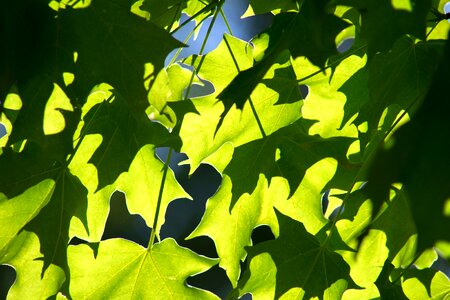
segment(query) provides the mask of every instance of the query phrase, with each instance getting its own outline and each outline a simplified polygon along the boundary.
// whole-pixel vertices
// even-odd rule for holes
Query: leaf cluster
[[[203,52],[212,28],[223,18],[228,25],[223,9],[226,0],[133,1],[125,0],[12,0],[1,3],[0,123],[7,133],[0,140],[0,264],[13,266],[17,277],[8,294],[8,299],[119,299],[219,299],[213,292],[187,284],[188,279],[217,265],[224,270],[232,288],[227,297],[231,300],[250,293],[254,299],[392,299],[446,299],[450,293],[449,277],[435,267],[435,260],[450,260],[450,127],[448,89],[450,62],[449,24],[443,11],[444,1],[432,0],[335,0],[251,0],[244,17],[267,13],[274,18],[271,25],[248,42],[235,37],[230,27],[215,50]],[[172,238],[159,237],[170,203],[176,199],[192,199],[177,180],[169,164],[173,152],[186,153],[191,175],[203,162],[212,165],[222,176],[221,186],[208,201],[201,221],[186,240],[206,236],[213,241],[218,257],[207,257],[180,245]],[[103,239],[112,194],[123,191],[129,213],[141,215],[148,227],[149,244],[143,246],[121,238]],[[173,35],[191,21],[196,25],[190,34],[195,34],[211,19],[199,53],[180,60],[177,54],[186,45]],[[257,244],[251,239],[255,228],[267,225],[275,238]],[[192,87],[208,82],[214,89],[206,95],[192,96]],[[162,146],[170,149],[165,163],[154,152]],[[351,38],[352,46],[344,52],[339,45]],[[165,59],[176,50],[170,62]]]

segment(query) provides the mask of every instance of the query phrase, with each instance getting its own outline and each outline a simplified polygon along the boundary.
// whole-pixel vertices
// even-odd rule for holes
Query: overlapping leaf
[[[443,272],[430,269],[426,269],[422,270],[409,270],[405,273],[402,285],[403,290],[406,296],[410,299],[418,300],[422,298],[439,299],[443,299],[447,298],[450,293],[450,280]]]
[[[240,261],[245,258],[246,252],[244,246],[251,246],[251,236],[253,229],[259,225],[267,224],[276,232],[278,227],[273,207],[275,201],[287,199],[287,190],[283,184],[273,185],[268,189],[267,183],[263,178],[262,182],[249,197],[242,197],[233,210],[229,213],[229,207],[231,199],[231,182],[229,178],[224,176],[220,190],[213,197],[208,200],[206,210],[202,220],[198,227],[191,233],[190,238],[203,235],[209,236],[214,240],[218,254],[221,259],[219,265],[226,270],[228,276],[235,287],[240,274]],[[225,227],[230,228],[227,230],[221,230]]]
[[[246,278],[238,288],[240,295],[250,292],[256,297],[271,298],[288,297],[310,299],[311,297],[339,299],[347,288],[357,288],[349,274],[350,268],[341,256],[321,246],[315,237],[306,231],[303,225],[277,212],[280,229],[279,237],[275,240],[262,243],[248,249],[249,253],[249,269],[246,273]]]
[[[122,98],[118,95],[114,98],[108,86],[102,85],[95,88],[83,108],[84,120],[80,130],[82,141],[69,167],[87,188],[90,205],[86,213],[90,225],[89,232],[78,223],[71,226],[72,234],[93,242],[100,240],[109,210],[109,198],[116,188],[126,193],[128,209],[133,213],[140,213],[150,227],[153,223],[154,215],[162,174],[163,164],[155,155],[155,149],[158,144],[166,141],[168,137],[168,131],[159,124],[148,121],[140,125],[127,111]],[[163,196],[157,231],[157,233],[164,222],[165,209],[169,202],[177,198],[186,198],[190,197],[180,186],[176,181],[172,172],[170,171],[165,181],[166,191]],[[116,170],[107,186],[99,186],[102,182],[103,171],[109,175]],[[102,138],[109,137],[108,143],[103,143]],[[101,160],[94,160],[97,152]],[[108,98],[113,99],[111,103],[107,102]],[[115,169],[115,165],[121,167]]]
[[[184,93],[191,82],[192,72],[178,64],[173,64],[165,69],[161,70],[157,76],[148,95],[148,99],[151,105],[148,111],[149,116],[152,120],[157,121],[169,128],[179,130],[179,127],[183,120],[185,114],[190,112],[197,113],[190,99],[184,99]],[[192,84],[199,84],[199,80],[194,76]]]
[[[126,171],[140,148],[146,144],[160,145],[168,139],[168,132],[161,126],[148,120],[145,122],[139,122],[131,112],[121,95],[114,96],[110,93],[106,93],[110,96],[102,102],[94,106],[84,117],[84,127],[82,131],[84,135],[99,134],[102,136],[102,142],[92,156],[89,162],[95,165],[98,171],[98,189],[113,183],[121,173]],[[120,158],[117,157],[120,152]]]
[[[245,247],[251,245],[251,235],[254,228],[263,225],[268,225],[276,236],[278,236],[278,223],[275,215],[274,208],[294,219],[303,223],[308,231],[315,234],[321,230],[327,223],[322,213],[321,200],[321,192],[325,186],[334,175],[335,168],[331,167],[336,164],[331,157],[320,161],[309,168],[295,194],[288,201],[289,191],[287,182],[279,176],[272,179],[269,187],[266,178],[261,174],[257,186],[251,195],[243,195],[230,212],[232,184],[228,176],[224,176],[220,189],[213,197],[208,200],[205,213],[200,224],[189,237],[195,237],[203,235],[211,237],[215,244],[220,260],[219,265],[225,269],[231,282],[235,286],[240,273],[240,261],[246,257]],[[232,226],[231,230],[223,230],[224,226]]]
[[[86,96],[93,86],[105,82],[113,86],[124,96],[134,114],[141,115],[144,109],[148,106],[147,100],[147,92],[144,86],[144,64],[149,63],[153,66],[154,74],[158,73],[163,66],[165,58],[172,49],[183,46],[165,31],[148,21],[135,15],[130,12],[130,2],[126,0],[118,0],[110,1],[98,0],[93,2],[87,8],[79,9],[72,9],[68,8],[60,12],[58,19],[65,38],[66,51],[77,51],[76,62],[74,88],[82,95]]]
[[[247,143],[236,148],[231,161],[224,171],[233,181],[231,208],[243,193],[251,193],[257,184],[259,174],[264,174],[269,181],[272,177],[281,176],[287,179],[290,189],[289,196],[294,194],[309,167],[323,158],[331,157],[338,161],[339,166],[335,175],[334,187],[347,188],[353,180],[352,173],[358,171],[358,166],[348,162],[346,155],[352,139],[340,137],[325,139],[318,136],[311,136],[307,134],[307,128],[302,120],[284,128],[265,138]]]
[[[25,225],[37,215],[40,211],[49,201],[54,190],[54,181],[50,180],[45,180],[40,183],[27,189],[24,193],[11,199],[8,199],[3,196],[0,200],[0,227],[3,229],[0,236],[0,252],[10,242],[23,227]]]
[[[350,0],[339,0],[340,4],[346,5],[358,8],[361,13],[361,34],[362,38],[366,39],[368,43],[368,55],[371,59],[378,51],[387,52],[399,38],[407,34],[413,35],[421,39],[425,39],[426,17],[431,6],[431,0],[396,1],[384,0],[380,1],[376,0],[364,1],[365,2]]]
[[[5,250],[0,257],[0,264],[6,264],[14,266],[16,273],[16,279],[8,294],[8,298],[14,299],[39,298],[48,298],[56,294],[61,288],[66,278],[65,271],[58,266],[54,265],[49,266],[44,272],[43,270],[44,266],[39,239],[33,232],[23,231],[16,236]]]
[[[273,24],[265,34],[269,36],[269,44],[262,60],[257,63],[254,67],[239,73],[227,87],[219,94],[218,98],[224,102],[225,108],[225,113],[227,113],[230,107],[235,103],[237,108],[241,109],[244,105],[257,85],[262,80],[264,76],[283,51],[288,50],[293,57],[304,56],[308,58],[312,63],[324,69],[326,60],[331,56],[337,53],[335,41],[336,35],[348,25],[345,21],[331,14],[326,14],[326,2],[321,0],[319,1],[305,1],[299,13],[285,13],[277,15],[274,19]]]
[[[446,73],[450,65],[449,55],[450,51],[450,43],[447,42],[444,57],[434,78],[423,104],[410,122],[394,133],[393,140],[394,145],[388,149],[382,149],[376,157],[369,175],[368,192],[378,208],[386,198],[393,182],[403,182],[406,193],[411,202],[412,213],[417,226],[419,237],[419,250],[433,245],[438,239],[450,240],[450,236],[447,229],[450,224],[450,218],[444,215],[445,202],[450,194],[450,180],[446,166],[450,165],[449,156],[450,146],[447,133],[450,132],[450,123],[445,115],[449,108],[450,103],[441,97],[446,93]]]
[[[0,81],[1,117],[11,135],[3,140],[0,155],[0,263],[14,266],[17,277],[8,297],[16,298],[48,298],[62,293],[71,298],[164,298],[218,299],[214,294],[187,285],[186,279],[212,267],[219,260],[202,257],[168,239],[148,249],[118,238],[100,242],[109,210],[109,197],[117,188],[125,193],[129,212],[140,214],[150,227],[154,220],[164,164],[155,156],[155,148],[163,144],[188,153],[192,173],[203,161],[212,164],[224,175],[219,191],[209,200],[202,221],[190,237],[205,235],[213,239],[222,266],[235,289],[230,298],[252,292],[253,298],[327,298],[360,299],[380,297],[443,298],[448,294],[448,277],[428,268],[437,256],[422,255],[415,265],[422,270],[398,270],[414,260],[417,226],[419,251],[441,240],[450,240],[448,208],[449,189],[447,136],[450,128],[446,114],[450,108],[445,100],[449,51],[429,90],[432,76],[440,62],[447,23],[424,23],[432,1],[335,1],[352,7],[339,6],[336,11],[327,1],[251,1],[252,13],[271,11],[277,15],[271,28],[248,44],[226,34],[218,48],[209,54],[184,60],[202,81],[213,84],[212,94],[180,102],[193,74],[180,63],[162,69],[167,53],[182,45],[162,29],[176,29],[184,12],[196,21],[205,18],[221,1],[169,1],[161,5],[154,1],[100,0],[78,3],[18,0],[5,2],[0,11],[3,20]],[[188,197],[169,169],[164,186],[155,234],[159,234],[169,202],[177,198]],[[251,233],[259,225],[268,225],[277,239],[252,246]],[[337,43],[354,32],[356,41],[351,51],[335,56]],[[387,138],[401,111],[407,111],[412,121]],[[386,139],[388,145],[374,159],[367,186],[359,190],[377,148]],[[358,248],[358,240],[385,199],[382,212],[376,217]],[[91,242],[87,245],[67,246],[74,236]],[[298,83],[306,85],[309,93],[305,101],[299,92]],[[240,275],[240,263],[248,257],[249,269]],[[433,1],[433,6],[442,9],[443,1]],[[4,105],[5,96],[17,103]],[[343,32],[349,20],[354,26]],[[375,204],[373,210],[365,190]],[[328,200],[329,211],[322,213]]]
[[[208,96],[192,99],[199,114],[189,114],[185,116],[180,132],[183,143],[181,150],[189,156],[192,173],[202,161],[215,152],[227,142],[232,142],[234,146],[238,146],[261,137],[261,133],[250,106],[246,105],[242,111],[233,108],[224,119],[220,121],[223,110],[222,102],[217,102],[216,96],[223,90],[238,72],[236,65],[242,70],[250,67],[253,62],[253,52],[250,45],[236,38],[225,35],[223,41],[216,49],[205,56],[198,74],[202,79],[210,81],[214,86],[214,93]],[[255,108],[260,117],[265,133],[270,134],[278,129],[291,123],[300,117],[301,97],[289,61],[281,60],[269,72],[266,79],[271,82],[270,88],[265,85],[259,85],[252,95]],[[273,105],[279,101],[283,102],[285,100],[280,98],[279,93],[290,95],[290,99],[298,99],[298,102]],[[199,59],[189,58],[185,63],[197,65]],[[277,69],[282,78],[275,79],[274,74]],[[222,121],[222,128],[216,132],[216,125]],[[222,72],[217,72],[218,68]],[[201,149],[197,145],[202,145]]]
[[[389,53],[376,55],[370,64],[367,75],[362,70],[349,79],[339,90],[347,94],[346,115],[345,119],[350,118],[350,113],[355,113],[357,108],[359,114],[355,121],[357,125],[367,122],[367,134],[361,133],[361,144],[365,145],[375,133],[380,125],[382,114],[386,113],[384,125],[381,130],[385,132],[393,122],[388,120],[396,118],[398,113],[404,110],[408,111],[423,100],[431,82],[431,78],[428,74],[433,73],[438,64],[442,49],[442,43],[420,43],[416,44],[409,38],[403,38],[398,41]],[[368,79],[369,98],[365,103],[361,103],[359,95],[352,92],[355,85],[359,85],[366,75]],[[354,108],[350,109],[353,104]]]

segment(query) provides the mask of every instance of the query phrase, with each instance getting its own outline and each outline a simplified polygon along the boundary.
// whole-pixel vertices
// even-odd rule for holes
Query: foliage
[[[153,1],[101,0],[83,1],[13,0],[2,3],[0,100],[1,122],[9,133],[0,140],[0,263],[14,266],[17,278],[8,295],[9,299],[83,298],[158,299],[217,299],[213,293],[187,284],[186,279],[218,265],[224,269],[233,288],[228,297],[237,298],[250,292],[254,299],[324,299],[423,298],[444,299],[450,294],[449,278],[431,266],[438,256],[450,260],[450,158],[448,80],[450,65],[449,23],[441,13],[445,1],[417,0],[392,1],[252,0],[245,16],[264,13],[275,14],[272,25],[247,43],[228,33],[216,49],[180,60],[175,56],[167,66],[164,61],[170,52],[185,45],[171,35],[186,24],[183,14],[200,26],[210,16],[210,29],[223,14],[224,0]],[[171,238],[161,240],[159,233],[171,200],[190,197],[179,184],[168,164],[172,151],[187,153],[191,174],[203,163],[211,164],[222,174],[222,183],[215,195],[208,200],[202,220],[188,238],[207,236],[213,240],[219,257],[211,259],[180,246]],[[129,211],[141,215],[152,230],[147,248],[123,239],[102,240],[111,196],[116,190],[124,191]],[[276,239],[252,245],[252,230],[261,225],[269,226]],[[191,97],[191,87],[209,81],[215,89],[205,96]],[[352,48],[340,54],[336,47],[347,37],[354,37]],[[169,147],[169,157],[165,164],[154,154],[157,147]]]

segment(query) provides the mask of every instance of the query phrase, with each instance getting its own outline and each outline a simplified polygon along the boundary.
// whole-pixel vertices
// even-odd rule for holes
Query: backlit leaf
[[[280,296],[310,299],[312,297],[331,299],[339,299],[348,287],[357,287],[349,275],[350,268],[339,255],[321,246],[314,236],[308,233],[302,224],[278,213],[277,215],[280,227],[280,235],[276,240],[264,242],[249,249],[249,269],[246,274],[246,279],[239,288],[241,295],[250,292],[257,296],[261,292],[264,297],[279,298]]]
[[[188,277],[205,271],[217,263],[217,260],[200,256],[190,250],[178,246],[174,240],[168,239],[154,245],[152,249],[148,250],[132,242],[120,239],[112,239],[98,243],[96,252],[88,245],[70,246],[68,250],[69,263],[71,270],[70,296],[76,298],[98,298],[121,299],[149,298],[156,299],[220,299],[212,293],[200,289],[188,286],[185,281]]]

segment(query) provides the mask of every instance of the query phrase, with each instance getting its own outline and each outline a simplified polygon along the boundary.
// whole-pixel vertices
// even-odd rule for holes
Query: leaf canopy
[[[6,299],[89,299],[93,298],[142,299],[234,299],[250,293],[253,299],[446,299],[450,292],[447,263],[450,256],[450,179],[448,173],[450,146],[447,89],[450,52],[449,24],[444,11],[445,0],[340,1],[310,0],[250,0],[245,23],[265,16],[273,22],[248,42],[235,37],[225,0],[138,1],[10,0],[1,4],[0,66],[0,264],[13,267],[16,277]],[[190,175],[198,175],[201,164],[210,164],[222,177],[216,192],[207,199],[205,211],[195,215],[202,219],[193,231],[180,228],[190,242],[166,237],[164,226],[189,218],[190,211],[182,209],[182,216],[174,215],[180,204],[200,206],[194,190],[184,184],[186,178],[170,159],[175,152],[185,153]],[[128,212],[142,217],[146,246],[108,232],[115,213],[112,194],[122,192]],[[202,42],[201,51],[180,60],[180,51],[193,39]],[[229,32],[216,37],[220,44],[210,52],[204,51],[215,34],[214,30],[222,20]],[[222,272],[223,287],[201,285],[201,280]],[[161,148],[169,149],[165,163],[161,158]],[[190,30],[184,43],[175,39]],[[271,232],[265,237],[259,236],[264,229]],[[123,217],[121,227],[130,225]]]

